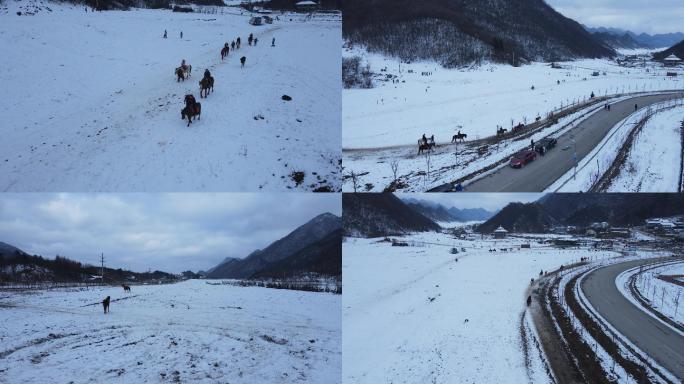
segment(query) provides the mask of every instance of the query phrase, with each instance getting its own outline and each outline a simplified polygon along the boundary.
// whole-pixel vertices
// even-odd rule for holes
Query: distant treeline
[[[261,279],[239,280],[225,280],[218,282],[207,282],[207,284],[214,285],[227,285],[243,287],[260,287],[276,289],[280,289],[295,290],[313,292],[324,292],[336,294],[342,294],[342,283],[339,278],[323,277],[317,277],[310,276],[285,279]]]
[[[62,256],[57,256],[53,259],[49,259],[36,255],[30,255],[20,252],[16,252],[12,255],[6,255],[0,254],[0,282],[5,283],[13,282],[18,283],[53,282],[55,283],[82,282],[93,281],[94,276],[100,276],[101,271],[100,267],[81,263]],[[126,282],[171,281],[180,279],[175,275],[160,271],[139,273],[121,269],[104,268],[104,283],[115,284]]]

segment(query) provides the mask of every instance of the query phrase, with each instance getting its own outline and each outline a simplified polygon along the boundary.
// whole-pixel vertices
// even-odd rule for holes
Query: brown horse
[[[229,51],[229,49],[228,45],[227,45],[222,48],[220,53],[221,55],[221,60],[225,60],[223,59],[228,55]]]
[[[207,77],[206,77],[199,81],[200,89],[200,97],[202,98],[206,98],[211,90],[213,93],[214,78],[211,76]]]
[[[418,153],[419,155],[423,153],[425,151],[431,152],[435,146],[435,145],[434,141],[430,142],[426,142],[421,139],[421,140],[418,141],[418,146],[419,150]]]
[[[122,284],[122,288],[123,288],[125,292],[131,292],[131,290],[130,286],[124,284],[123,286]]]
[[[108,296],[102,301],[104,312],[105,314],[109,312],[110,298],[110,296]]]
[[[193,104],[195,105],[187,105],[182,109],[181,114],[182,119],[185,119],[187,115],[188,122],[187,126],[189,127],[192,121],[192,117],[197,117],[198,121],[200,119],[201,111],[201,103],[197,102]]]

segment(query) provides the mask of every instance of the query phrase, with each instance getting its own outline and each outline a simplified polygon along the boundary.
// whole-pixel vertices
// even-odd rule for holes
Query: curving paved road
[[[575,166],[572,136],[575,135],[577,150],[577,158],[582,159],[590,153],[601,141],[615,125],[635,111],[633,106],[637,103],[640,108],[670,99],[675,95],[682,97],[683,93],[671,93],[661,95],[641,96],[611,104],[611,111],[605,111],[601,109],[588,118],[575,128],[560,136],[556,147],[545,155],[521,169],[514,169],[508,166],[488,176],[467,185],[465,189],[469,192],[540,192],[544,190]]]
[[[618,275],[628,269],[644,264],[652,263],[653,261],[640,260],[616,264],[598,269],[588,274],[581,283],[581,288],[587,298],[596,311],[623,335],[662,366],[684,382],[684,337],[634,305],[621,294],[616,285],[615,281]]]

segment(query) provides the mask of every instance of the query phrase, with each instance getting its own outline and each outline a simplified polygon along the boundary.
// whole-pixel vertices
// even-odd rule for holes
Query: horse
[[[211,76],[207,77],[206,77],[199,81],[200,89],[200,97],[202,98],[206,98],[211,90],[213,93],[214,78]]]
[[[221,58],[221,60],[225,60],[223,59],[228,55],[229,51],[229,47],[227,45],[223,47],[220,52]]]
[[[246,57],[244,56],[243,55],[240,59],[241,64],[241,68],[245,68],[244,67],[246,61]]]
[[[192,118],[196,116],[198,120],[200,120],[201,114],[201,103],[197,102],[193,104],[195,105],[186,105],[181,111],[181,115],[182,119],[185,119],[187,115],[188,122],[187,126],[189,127],[192,121]]]
[[[430,142],[427,142],[421,139],[418,142],[418,146],[419,150],[418,153],[419,155],[423,153],[425,151],[431,152],[435,146],[435,145],[434,141]]]
[[[131,290],[130,286],[123,284],[122,287],[123,288],[125,292],[131,292]]]
[[[497,129],[497,136],[501,136],[505,135],[508,131],[508,130],[501,127]]]
[[[110,298],[110,296],[108,296],[102,301],[104,312],[105,314],[109,312]]]
[[[467,134],[461,133],[459,132],[458,134],[454,135],[452,139],[452,143],[454,143],[460,140],[460,141],[464,142],[465,140],[468,136]]]
[[[176,68],[175,73],[177,77],[177,82],[183,81],[187,78],[191,76],[191,65],[187,65],[184,69],[181,65],[181,67]]]

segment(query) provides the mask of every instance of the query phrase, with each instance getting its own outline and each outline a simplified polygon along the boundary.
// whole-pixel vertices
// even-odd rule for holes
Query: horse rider
[[[184,58],[181,63],[181,68],[183,71],[187,71],[188,67]]]
[[[274,47],[275,47],[275,38],[272,38],[272,42],[271,46]]]
[[[424,133],[421,139],[422,143],[426,145],[427,145],[427,138],[425,134]]]
[[[429,143],[433,145],[435,144],[434,133],[432,136],[431,134],[430,141]]]
[[[234,39],[231,43],[231,49],[234,50],[235,50],[235,43]]]
[[[210,72],[208,69],[205,69],[204,74],[204,78],[206,79],[211,77]]]
[[[248,45],[250,45],[251,47],[253,39],[253,35],[251,32],[248,38]]]
[[[163,38],[166,39],[167,37],[167,30],[165,30],[164,33]]]

